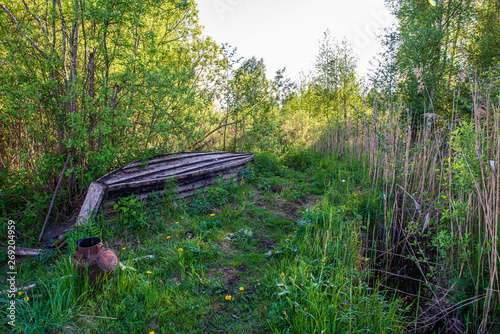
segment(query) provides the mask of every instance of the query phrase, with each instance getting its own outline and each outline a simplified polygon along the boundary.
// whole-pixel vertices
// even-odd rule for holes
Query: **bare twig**
[[[420,316],[414,321],[410,323],[408,327],[415,326],[421,324],[421,326],[417,330],[417,333],[424,329],[434,325],[434,324],[443,319],[450,314],[466,306],[477,302],[485,298],[485,294],[480,296],[476,296],[462,301],[458,303],[440,311],[440,312],[433,316],[422,321],[417,320],[422,317]]]
[[[117,318],[109,317],[99,316],[85,315],[77,314],[77,316],[84,317],[94,318],[105,319],[114,320],[118,320]]]
[[[48,59],[48,56],[41,50],[39,46],[35,44],[33,40],[28,36],[25,34],[22,28],[19,24],[17,20],[12,14],[7,7],[5,7],[0,1],[0,8],[2,8],[7,15],[11,18],[11,20],[15,25],[22,35],[26,38],[33,48],[35,48],[44,58]]]
[[[378,284],[385,289],[391,290],[396,292],[401,293],[405,295],[416,297],[417,297],[420,299],[424,299],[430,301],[434,300],[418,295],[414,294],[404,291],[397,289],[381,284]]]
[[[40,243],[43,234],[47,223],[50,217],[50,214],[52,210],[58,191],[65,171],[69,162],[71,154],[69,153],[68,152],[67,157],[61,173],[53,195],[51,203],[42,228],[40,235],[38,239],[38,243]]]

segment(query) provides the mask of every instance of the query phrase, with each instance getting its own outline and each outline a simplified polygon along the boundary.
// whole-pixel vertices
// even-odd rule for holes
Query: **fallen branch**
[[[40,251],[39,249],[26,248],[16,247],[14,254],[20,256],[30,256],[37,255],[41,252]],[[5,249],[6,251],[8,250],[6,249]]]
[[[58,191],[65,171],[69,162],[71,154],[69,153],[68,152],[67,157],[64,166],[59,178],[51,203],[42,228],[40,235],[38,239],[38,243],[40,243],[43,234],[47,223],[50,217],[50,214],[52,210]]]
[[[144,259],[149,258],[149,259],[153,259],[155,258],[154,255],[148,255],[144,256],[126,261],[124,263],[125,265],[129,263],[127,262],[133,262]]]
[[[114,320],[118,320],[117,318],[107,317],[99,316],[85,315],[77,314],[77,316],[86,317],[92,318],[107,319]]]
[[[433,301],[433,299],[428,298],[414,294],[407,292],[406,292],[402,290],[393,288],[379,283],[379,285],[385,289],[386,289],[400,293],[405,295],[414,297],[427,300],[429,301]]]

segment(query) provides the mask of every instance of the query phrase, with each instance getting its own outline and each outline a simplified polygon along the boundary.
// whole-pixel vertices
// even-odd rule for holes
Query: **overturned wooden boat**
[[[212,185],[213,181],[220,177],[226,180],[231,178],[238,179],[238,172],[245,168],[246,164],[253,161],[255,155],[224,152],[184,152],[157,156],[150,159],[133,162],[107,174],[96,181],[91,183],[77,220],[77,225],[86,225],[90,215],[97,212],[101,206],[105,208],[113,205],[119,197],[124,197],[132,194],[144,200],[154,193],[163,193],[168,180],[174,179],[177,185],[174,192],[178,198],[188,199],[196,195],[198,190]]]

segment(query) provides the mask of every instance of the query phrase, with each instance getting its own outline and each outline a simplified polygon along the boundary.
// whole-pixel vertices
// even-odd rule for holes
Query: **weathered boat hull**
[[[158,156],[145,161],[136,161],[109,173],[91,184],[78,218],[77,224],[85,224],[89,216],[101,207],[109,207],[115,203],[119,197],[127,196],[133,194],[138,197],[144,199],[155,193],[163,193],[168,180],[173,178],[177,186],[174,191],[178,198],[188,199],[194,196],[198,190],[212,185],[213,181],[220,177],[227,180],[232,177],[238,179],[238,171],[244,168],[247,163],[253,161],[254,156],[250,154],[243,154],[223,152],[185,152]]]

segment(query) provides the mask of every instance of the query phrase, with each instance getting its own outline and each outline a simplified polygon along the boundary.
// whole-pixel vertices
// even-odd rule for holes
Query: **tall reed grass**
[[[429,300],[422,309],[416,310],[417,317],[412,324],[415,331],[432,330],[438,323],[451,331],[472,331],[483,332],[499,329],[500,299],[498,222],[500,214],[500,97],[494,83],[471,79],[471,110],[470,119],[458,118],[457,113],[458,98],[455,97],[450,120],[433,113],[424,114],[421,126],[415,127],[405,120],[409,118],[403,104],[387,106],[386,110],[374,109],[371,115],[357,116],[330,124],[320,131],[315,147],[318,152],[363,161],[365,171],[373,180],[373,184],[383,188],[381,199],[384,205],[384,221],[380,221],[373,245],[376,255],[383,254],[385,259],[383,271],[387,273],[397,270],[401,277],[395,288],[404,290],[402,277],[411,276],[420,282],[418,295]]]

